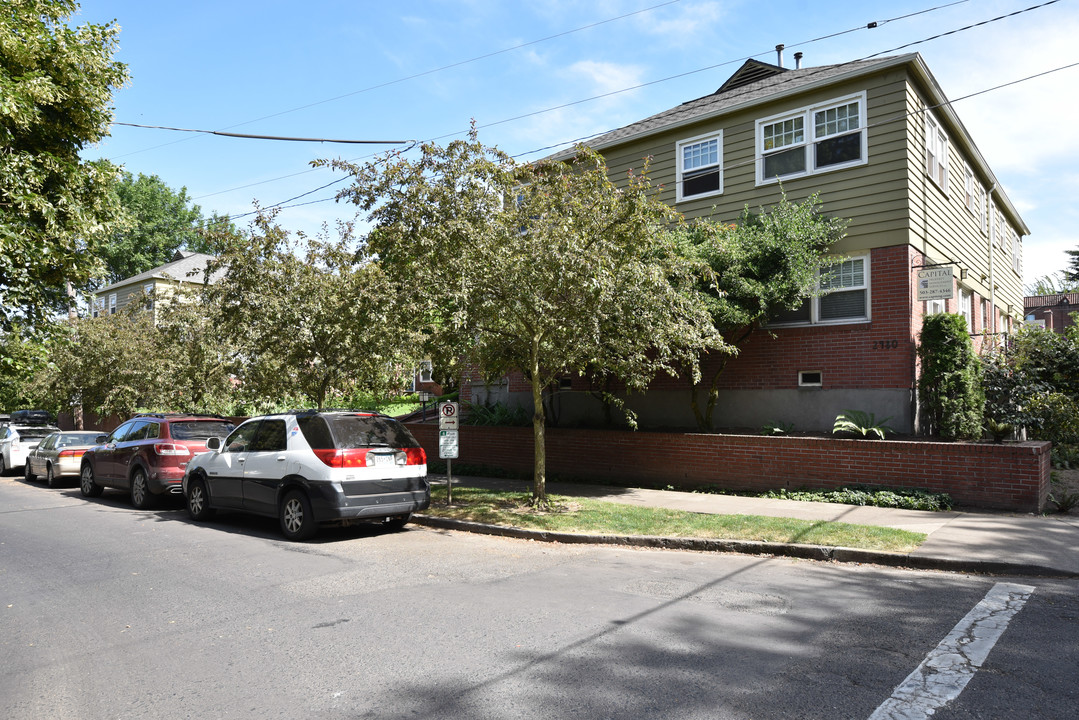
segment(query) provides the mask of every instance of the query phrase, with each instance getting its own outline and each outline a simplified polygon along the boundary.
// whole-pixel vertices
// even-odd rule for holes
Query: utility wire
[[[803,79],[809,75],[817,74],[840,67],[864,61],[916,45],[1009,18],[1057,3],[1062,0],[1048,0],[1047,2],[966,26],[869,55],[858,59],[814,69],[795,78],[790,78],[776,83],[779,85]],[[698,69],[618,90],[517,116],[477,126],[478,129],[490,127],[600,99],[713,69],[740,61],[737,59]],[[566,142],[517,154],[513,157],[519,157],[550,149],[566,146]],[[461,135],[469,131],[457,131],[432,138],[433,141]],[[595,133],[580,139],[588,139],[598,137],[623,128],[614,129]],[[822,37],[798,43],[789,47],[799,47],[819,41]],[[728,95],[728,99],[750,94],[750,89],[739,93]],[[867,28],[878,26],[883,23],[870,23]],[[754,56],[739,59],[744,61]],[[578,142],[579,140],[567,142]],[[833,37],[833,35],[823,37]]]
[[[405,144],[415,141],[405,140],[363,140],[345,139],[307,138],[287,136],[276,136],[236,133],[222,131],[182,128],[153,125],[148,125],[120,122],[113,122],[112,125],[193,133],[202,133],[235,138],[301,142],[335,143],[352,144]]]
[[[903,15],[879,21],[872,21],[867,24],[844,30],[797,43],[790,47],[799,47],[853,32],[868,29],[872,29],[900,20],[946,8],[967,2],[969,0],[956,0],[953,2],[939,5]],[[364,92],[368,90],[403,81],[411,78],[436,72],[440,70],[458,66],[480,59],[512,50],[518,47],[522,47],[576,32],[583,29],[603,24],[635,14],[648,11],[660,7],[664,5],[658,5],[633,13],[579,28],[575,30],[568,31],[539,40],[531,41],[509,49],[486,54],[473,59],[456,63],[405,78],[388,82],[381,85],[375,86],[356,92]],[[571,103],[571,105],[581,103],[640,88],[648,85],[655,84],[701,72],[732,64],[738,62],[742,62],[755,56],[754,54],[746,57],[739,58],[685,73],[654,81],[646,84],[620,90]],[[273,182],[277,180],[293,177],[315,171],[315,169],[310,169],[298,173],[294,173],[253,183],[246,185],[219,191],[199,196],[196,200],[258,185]],[[569,141],[565,141],[557,144],[513,155],[512,157],[521,157],[539,152],[564,146],[568,144],[572,144],[611,132],[611,131],[599,132]],[[452,133],[431,139],[436,140],[454,136],[462,133]],[[549,108],[532,114],[547,112],[569,106],[564,105],[557,108]],[[503,122],[509,122],[515,118],[494,123],[499,124]],[[369,155],[362,158],[357,158],[353,160],[361,160],[371,156]],[[275,117],[273,115],[265,117]],[[529,115],[519,117],[528,117]]]
[[[525,42],[500,50],[491,52],[478,56],[371,86],[345,94],[322,100],[221,128],[225,130],[276,117],[370,91],[468,64],[533,45],[569,35],[677,3],[682,0],[669,0],[660,4],[562,32],[535,40]],[[169,142],[119,155],[115,159],[185,141],[186,139]],[[227,135],[227,133],[208,131],[196,131]],[[130,125],[126,123],[111,123],[115,125]],[[135,127],[156,127],[150,126],[131,125]]]

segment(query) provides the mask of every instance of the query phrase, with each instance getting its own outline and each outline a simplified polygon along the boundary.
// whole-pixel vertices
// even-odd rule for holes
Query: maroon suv
[[[98,497],[106,487],[130,491],[132,505],[141,509],[149,507],[157,496],[168,494],[182,495],[182,481],[188,462],[194,454],[205,451],[207,438],[227,436],[234,428],[233,423],[219,416],[184,414],[140,414],[122,424],[109,434],[98,436],[98,445],[87,450],[82,459],[80,489],[85,497]]]

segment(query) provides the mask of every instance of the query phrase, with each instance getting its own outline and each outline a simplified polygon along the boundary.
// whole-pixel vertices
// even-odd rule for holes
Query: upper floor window
[[[117,296],[114,292],[108,296],[109,306],[109,314],[115,314],[117,309]]]
[[[869,320],[869,255],[854,257],[820,269],[818,287],[821,293],[818,297],[807,298],[800,307],[780,313],[772,321],[776,324],[811,324],[857,322]]]
[[[1013,271],[1018,275],[1022,276],[1022,244],[1019,235],[1013,230],[1011,230],[1012,241],[1011,244],[1011,256]]]
[[[867,160],[865,120],[865,93],[832,101],[821,105],[803,108],[787,114],[775,116],[757,121],[757,184],[773,182],[778,180],[864,164]]]
[[[722,132],[688,139],[677,143],[677,201],[720,194],[723,190],[722,175]]]
[[[980,215],[979,186],[972,170],[969,165],[964,166],[965,182],[965,204],[970,213],[977,217]]]
[[[926,171],[930,178],[944,191],[948,192],[948,139],[942,128],[930,112],[926,112]]]

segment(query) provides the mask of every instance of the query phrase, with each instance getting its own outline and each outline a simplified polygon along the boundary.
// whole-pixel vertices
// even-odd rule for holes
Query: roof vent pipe
[[[783,51],[785,46],[782,44],[778,44],[774,47],[777,53],[778,61],[778,65],[781,69],[783,66]]]
[[[794,56],[796,63],[796,69],[802,69],[802,64],[803,52],[795,52]]]

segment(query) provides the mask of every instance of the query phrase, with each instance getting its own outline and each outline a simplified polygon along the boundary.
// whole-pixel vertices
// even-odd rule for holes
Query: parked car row
[[[216,415],[139,414],[107,434],[46,428],[38,445],[23,460],[26,481],[42,478],[53,488],[64,478],[77,476],[82,495],[97,498],[107,488],[127,491],[135,508],[146,509],[162,496],[183,494],[191,519],[204,522],[218,511],[236,511],[278,518],[283,535],[292,541],[312,538],[320,525],[375,521],[392,530],[405,526],[413,512],[427,508],[431,504],[425,452],[405,426],[390,416],[354,410],[302,410],[250,418],[238,426]]]

